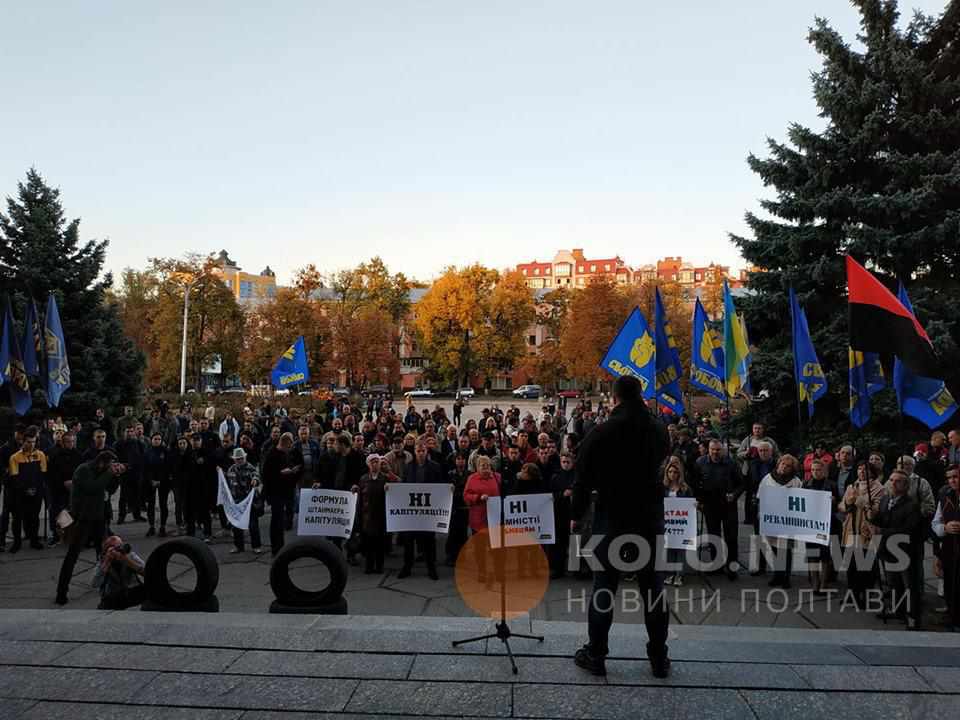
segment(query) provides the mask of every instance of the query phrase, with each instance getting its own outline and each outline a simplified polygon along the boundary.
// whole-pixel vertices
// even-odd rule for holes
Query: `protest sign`
[[[695,498],[672,497],[664,497],[664,531],[665,547],[669,549],[696,550],[697,546],[697,514]]]
[[[387,483],[385,487],[387,532],[430,532],[447,534],[449,528],[453,497],[453,486],[448,484],[434,483]]]
[[[512,495],[503,499],[503,527],[504,543],[506,547],[542,544],[554,544],[556,540],[552,494],[530,494]],[[490,529],[490,546],[495,549],[500,547],[501,497],[489,497],[486,506],[488,525]]]
[[[353,527],[356,508],[356,494],[346,491],[304,489],[300,491],[297,536],[317,535],[344,538],[350,538]]]
[[[762,486],[759,491],[759,507],[760,519],[759,532],[762,536],[787,538],[824,545],[829,545],[831,519],[832,515],[832,496],[830,492],[776,487]]]
[[[218,498],[217,503],[222,507],[229,524],[238,529],[245,530],[249,529],[250,513],[255,493],[254,489],[250,491],[244,500],[238,503],[234,501],[225,476],[222,469],[218,467]]]

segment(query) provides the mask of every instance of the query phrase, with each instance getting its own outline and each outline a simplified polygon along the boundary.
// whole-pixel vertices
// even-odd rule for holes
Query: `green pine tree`
[[[0,288],[12,298],[17,321],[22,322],[25,299],[32,294],[42,314],[50,291],[56,296],[63,326],[71,372],[71,386],[60,402],[66,416],[90,417],[97,406],[113,407],[136,399],[140,392],[144,358],[124,333],[116,306],[107,300],[106,293],[112,283],[111,274],[102,274],[107,241],[79,241],[79,219],[66,220],[59,196],[59,190],[48,186],[36,170],[30,169],[24,182],[18,183],[17,198],[7,198],[7,214],[0,213]],[[46,403],[38,379],[33,379],[34,409],[46,409]]]
[[[748,262],[764,271],[749,276],[753,296],[738,302],[746,313],[752,343],[758,347],[753,368],[753,389],[768,388],[772,397],[761,412],[785,435],[797,425],[787,293],[792,283],[807,313],[813,341],[830,384],[829,396],[817,403],[814,434],[849,431],[848,415],[846,282],[843,256],[848,253],[865,263],[895,291],[898,277],[906,284],[917,313],[943,358],[949,388],[958,397],[960,370],[955,360],[960,339],[960,318],[955,310],[960,302],[960,41],[960,0],[953,0],[938,19],[918,14],[901,27],[895,0],[853,0],[862,16],[857,48],[846,41],[823,19],[817,19],[808,37],[823,59],[822,69],[812,76],[813,94],[826,125],[820,133],[795,123],[788,128],[786,143],[768,140],[769,157],[748,156],[749,165],[775,193],[775,198],[760,203],[765,215],[746,214],[752,237],[731,236]],[[890,390],[875,397],[873,431],[892,433],[897,401]]]

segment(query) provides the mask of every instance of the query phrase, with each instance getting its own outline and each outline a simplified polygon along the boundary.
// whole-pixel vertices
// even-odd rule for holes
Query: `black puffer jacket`
[[[611,413],[608,421],[598,425],[584,438],[578,453],[571,514],[574,519],[582,517],[589,505],[592,491],[597,491],[593,528],[594,533],[635,533],[648,537],[663,533],[663,494],[658,469],[669,451],[668,433],[662,423],[652,416],[642,403],[620,403]]]

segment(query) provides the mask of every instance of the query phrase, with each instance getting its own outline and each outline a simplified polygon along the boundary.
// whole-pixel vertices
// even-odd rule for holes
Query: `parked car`
[[[361,396],[365,398],[383,396],[389,398],[393,396],[388,385],[384,384],[374,384],[376,385],[371,385],[361,391]]]
[[[522,385],[512,391],[513,396],[517,398],[526,399],[539,399],[543,393],[542,387],[538,385],[529,385]]]
[[[246,395],[246,390],[242,387],[231,387],[223,390],[222,393],[225,394],[233,394]]]
[[[315,393],[314,392],[313,390],[308,389],[306,390],[302,390],[298,392],[298,396],[311,396]]]
[[[464,387],[456,390],[454,395],[459,395],[463,399],[471,399],[475,397],[475,392],[474,388],[470,387]]]
[[[338,397],[349,398],[351,394],[350,389],[345,387],[336,387],[330,392],[334,397]]]
[[[274,393],[275,396],[289,396],[291,393],[290,389],[284,388],[283,389],[275,390]]]
[[[404,397],[416,398],[419,397],[433,397],[434,395],[433,391],[429,389],[414,389],[416,390],[411,390],[404,393]]]
[[[557,394],[558,397],[571,398],[582,398],[584,395],[584,391],[579,389],[567,389],[565,390],[560,390]]]

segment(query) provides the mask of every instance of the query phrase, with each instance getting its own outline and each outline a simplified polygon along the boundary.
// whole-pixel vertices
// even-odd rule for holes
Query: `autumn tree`
[[[316,299],[306,298],[300,288],[289,288],[278,288],[276,295],[258,306],[248,314],[244,347],[241,358],[241,369],[244,377],[253,382],[267,383],[272,369],[280,356],[300,334],[304,336],[312,382],[324,382],[332,379],[331,361],[333,356],[329,321],[321,311],[320,303]]]
[[[460,269],[450,267],[431,287],[418,304],[415,321],[415,329],[435,377],[449,383],[469,383],[471,375],[481,373],[489,376],[510,369],[523,352],[523,331],[536,319],[532,296],[519,273],[509,273],[501,279],[497,272],[477,264]]]
[[[338,331],[336,342],[338,364],[346,370],[349,385],[364,387],[369,384],[393,384],[399,380],[399,358],[394,349],[394,325],[386,311],[371,305],[364,305],[352,318],[349,323],[342,324]]]
[[[305,300],[313,298],[316,292],[325,287],[324,277],[313,263],[311,263],[295,271],[294,276],[294,282],[293,286],[299,296]]]
[[[187,341],[187,382],[199,384],[203,366],[215,356],[220,356],[225,376],[238,373],[244,340],[245,316],[229,288],[222,281],[214,258],[191,254],[181,259],[169,258],[152,258],[149,269],[158,284],[158,297],[153,326],[156,345],[155,362],[151,362],[150,378],[153,383],[168,387],[177,387],[179,382],[184,295],[187,285],[191,283]]]
[[[364,356],[365,352],[375,353],[378,357],[384,348],[396,360],[399,356],[399,326],[410,309],[409,297],[410,281],[401,273],[391,274],[381,258],[376,257],[355,267],[338,271],[327,278],[331,299],[326,302],[326,308],[330,321],[337,362],[345,372],[347,384],[353,386],[364,382],[364,377],[375,375],[385,382],[392,383],[399,380],[399,363],[392,361],[381,363],[372,356]],[[366,372],[368,364],[372,372]]]
[[[528,381],[536,382],[554,389],[558,388],[562,380],[567,378],[567,373],[560,344],[560,338],[569,313],[569,308],[572,296],[569,290],[561,287],[547,293],[535,304],[536,323],[545,329],[542,345],[536,350],[532,348],[522,360],[519,369],[527,375]]]
[[[631,309],[631,298],[616,283],[612,278],[599,277],[574,294],[569,304],[569,316],[563,327],[560,339],[560,352],[564,366],[572,378],[584,383],[606,380],[610,377],[598,366],[605,352],[625,321]]]
[[[126,335],[145,356],[147,364],[145,376],[147,384],[151,384],[151,375],[150,368],[156,355],[157,349],[156,335],[154,325],[159,295],[159,284],[157,276],[149,270],[140,271],[127,267],[121,274],[119,286],[109,293],[118,310]]]

